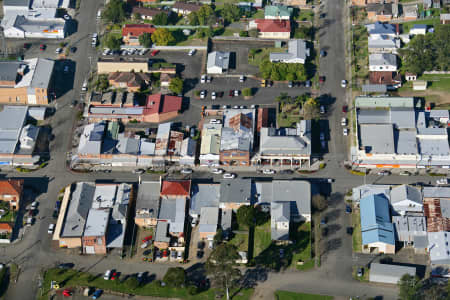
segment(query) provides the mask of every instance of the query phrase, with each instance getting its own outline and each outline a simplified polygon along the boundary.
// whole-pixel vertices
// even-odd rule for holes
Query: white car
[[[347,120],[344,116],[341,120],[341,125],[343,126],[347,126]]]
[[[239,80],[242,84],[245,80],[245,79],[244,75],[241,75],[239,79]]]
[[[111,270],[107,270],[105,273],[103,278],[105,279],[103,280],[109,280],[111,276]]]
[[[48,230],[48,234],[53,234],[55,228],[55,224],[49,224]]]
[[[83,83],[81,90],[83,91],[87,91],[88,87],[88,86],[86,79]]]
[[[322,105],[320,105],[320,114],[325,114],[326,111],[324,106]]]
[[[212,92],[211,95],[211,99],[214,100],[216,99],[216,92]]]
[[[149,243],[147,240],[146,242],[145,242],[141,244],[141,248],[144,249],[148,247]]]
[[[239,90],[234,90],[234,95],[235,97],[239,96]]]
[[[185,174],[190,174],[194,171],[191,169],[187,169],[189,168],[185,169],[182,169],[180,172],[180,173]]]
[[[233,109],[239,109],[239,106],[235,105],[234,107],[233,105]]]
[[[438,179],[436,182],[437,185],[445,185],[449,184],[449,179],[447,178],[440,178],[442,179]]]
[[[95,37],[95,40],[98,36],[98,34],[97,33],[93,33],[92,36],[93,40]]]
[[[214,174],[222,174],[223,172],[223,170],[221,169],[215,168],[210,171]]]
[[[183,252],[181,251],[177,251],[177,258],[178,260],[182,260],[183,257],[182,256]]]
[[[206,75],[202,75],[201,78],[201,83],[206,83]]]
[[[347,84],[347,81],[346,80],[342,80],[341,82],[341,86],[342,88],[346,88]]]
[[[66,20],[70,20],[70,16],[67,14],[66,14],[62,17]]]
[[[56,54],[58,54],[62,53],[62,48],[57,48],[55,51]]]
[[[233,179],[237,176],[235,174],[231,173],[225,173],[223,176],[224,179]]]
[[[203,99],[206,97],[206,90],[202,90],[200,94],[200,98]]]
[[[31,205],[31,209],[34,210],[37,208],[38,204],[38,202],[37,201],[33,201]]]
[[[390,171],[384,170],[386,171],[381,171],[377,173],[377,175],[382,176],[386,176],[390,175]]]
[[[195,55],[196,51],[196,49],[193,49],[189,51],[188,55],[191,56]]]
[[[271,174],[275,174],[275,170],[271,169],[265,169],[261,172],[264,174],[270,175]]]
[[[343,134],[344,136],[348,136],[348,128],[343,128]]]

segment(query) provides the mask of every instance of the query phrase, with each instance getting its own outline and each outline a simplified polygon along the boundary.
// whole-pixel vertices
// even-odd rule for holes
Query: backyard
[[[16,213],[14,210],[10,209],[9,203],[8,202],[0,201],[0,222],[13,222],[15,221]]]
[[[265,223],[259,226],[256,226],[254,232],[254,242],[253,257],[256,257],[272,244],[271,235],[271,222],[270,220]]]
[[[301,293],[297,293],[285,291],[277,291],[276,290],[275,295],[276,300],[331,300],[335,297],[330,296],[313,294]]]
[[[280,103],[280,106],[279,113],[277,116],[277,123],[278,127],[291,127],[297,123],[302,119],[301,114],[300,104],[294,103]]]
[[[266,59],[269,59],[270,52],[282,52],[287,50],[288,49],[278,48],[264,48],[260,49],[250,49],[249,52],[249,57],[248,61],[250,65],[253,65],[259,67],[262,61]]]
[[[423,91],[414,91],[412,88],[412,82],[410,81],[405,83],[402,87],[398,89],[398,95],[403,96],[407,96],[424,97],[427,103],[434,103],[435,108],[450,108],[450,75],[446,74],[424,74],[417,79],[420,80],[426,80],[428,83],[427,90]]]
[[[408,33],[411,28],[416,24],[435,25],[439,24],[439,17],[434,17],[436,18],[429,18],[425,19],[402,23],[402,32],[404,33]]]
[[[361,81],[365,80],[368,76],[368,63],[369,65],[368,56],[368,34],[366,28],[362,25],[353,26],[352,62],[353,67],[352,70],[352,77],[356,81],[361,80]]]

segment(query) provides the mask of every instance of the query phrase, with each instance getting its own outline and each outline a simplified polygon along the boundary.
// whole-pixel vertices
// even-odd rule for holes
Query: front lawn
[[[231,243],[237,247],[238,251],[248,251],[248,245],[249,235],[244,233],[236,233],[230,241],[230,243]]]
[[[330,296],[313,294],[302,293],[298,293],[285,291],[277,291],[276,290],[275,295],[276,300],[331,300],[335,297]]]
[[[352,223],[353,231],[352,236],[353,252],[361,252],[362,250],[362,238],[361,229],[360,214],[359,210],[354,209],[352,215]]]
[[[427,89],[446,92],[450,94],[450,75],[448,74],[424,74],[417,79],[420,80],[424,80],[428,82],[428,84]]]
[[[253,65],[259,67],[262,61],[269,59],[270,53],[273,52],[284,52],[288,50],[285,48],[263,48],[261,49],[251,49],[249,52],[249,56],[248,61],[250,65]],[[254,52],[254,54],[251,53]]]
[[[271,222],[270,220],[268,221],[262,225],[258,226],[255,227],[254,238],[254,246],[253,257],[257,256],[272,244],[271,235]]]
[[[314,17],[314,12],[311,10],[307,10],[301,9],[299,13],[295,18],[296,21],[307,21],[312,22]]]

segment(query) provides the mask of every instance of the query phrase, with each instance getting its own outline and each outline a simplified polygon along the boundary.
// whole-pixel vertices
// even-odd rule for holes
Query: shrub
[[[243,96],[248,97],[252,96],[253,94],[253,92],[251,88],[244,88],[242,91]]]
[[[240,37],[248,37],[249,35],[248,31],[240,31],[239,34]]]

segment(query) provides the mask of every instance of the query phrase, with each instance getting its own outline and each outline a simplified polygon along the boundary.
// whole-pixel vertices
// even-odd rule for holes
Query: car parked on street
[[[109,280],[111,276],[111,272],[112,274],[111,270],[106,270],[108,271],[105,271],[103,279],[105,280]]]
[[[196,51],[196,49],[191,49],[188,54],[190,56],[191,56],[195,55]]]
[[[200,94],[200,98],[203,99],[205,99],[207,91],[206,93],[206,90],[202,90]]]
[[[210,171],[214,174],[222,174],[223,172],[223,170],[218,168],[215,168]]]
[[[188,168],[184,168],[186,169],[182,169],[180,172],[180,173],[185,174],[192,174],[193,172],[193,170]]]
[[[343,134],[344,136],[348,136],[348,131],[349,133],[348,128],[343,128]]]
[[[53,234],[55,228],[55,224],[49,224],[48,230],[48,234]]]
[[[377,173],[377,175],[382,176],[387,176],[391,174],[390,171],[384,170],[385,171],[381,171]]]
[[[237,176],[235,174],[231,173],[225,173],[223,176],[224,179],[233,179]]]
[[[449,179],[447,178],[441,178],[437,180],[436,183],[438,185],[445,185],[449,184]]]
[[[264,169],[263,168],[262,173],[268,175],[275,174],[275,170],[271,169]]]
[[[245,76],[243,75],[241,75],[239,79],[240,83],[243,83],[245,80]]]
[[[347,81],[346,80],[342,80],[341,82],[341,86],[342,88],[346,88],[347,84]]]

